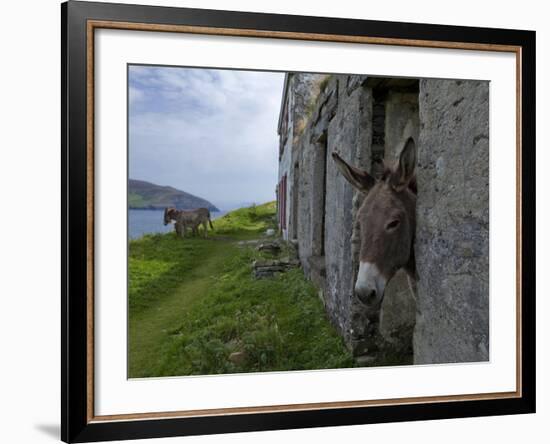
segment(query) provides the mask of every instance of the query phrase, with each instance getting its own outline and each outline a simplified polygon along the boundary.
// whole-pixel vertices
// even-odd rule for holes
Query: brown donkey
[[[360,264],[354,291],[361,302],[371,308],[376,309],[380,307],[386,286],[398,270],[402,268],[415,280],[414,240],[416,225],[416,182],[415,178],[416,148],[413,138],[408,138],[400,154],[397,164],[392,168],[387,168],[381,178],[377,180],[368,173],[349,165],[336,153],[331,154],[339,170],[352,186],[366,195],[357,215],[360,231]]]
[[[187,232],[187,228],[190,227],[194,235],[198,234],[198,227],[202,224],[204,228],[204,237],[207,238],[207,226],[208,222],[212,230],[214,229],[210,216],[210,211],[206,208],[201,208],[190,210],[178,210],[172,207],[165,208],[164,215],[164,225],[168,225],[170,223],[174,223],[175,229],[178,236],[185,237]]]

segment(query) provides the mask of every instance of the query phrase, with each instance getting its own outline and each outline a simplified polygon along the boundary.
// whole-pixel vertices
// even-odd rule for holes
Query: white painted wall
[[[8,443],[40,443],[57,441],[60,403],[59,388],[60,359],[59,328],[60,223],[59,88],[60,83],[59,40],[59,2],[55,0],[28,0],[23,2],[6,2],[2,7],[0,90],[0,193],[3,211],[0,220],[1,301],[0,326],[2,361],[0,368],[0,416],[2,420],[1,441]],[[537,66],[537,162],[538,178],[537,245],[538,275],[543,277],[550,262],[542,253],[550,248],[550,234],[544,229],[550,225],[550,202],[546,194],[550,188],[550,177],[543,168],[550,163],[550,139],[546,129],[550,114],[544,102],[550,100],[550,31],[545,3],[537,0],[480,2],[475,0],[462,0],[459,6],[435,0],[376,2],[359,2],[352,0],[333,2],[283,0],[259,2],[252,0],[148,0],[117,0],[122,3],[139,3],[251,11],[494,27],[536,29],[538,33]],[[550,311],[550,282],[539,280],[537,285],[538,321],[538,411],[536,415],[329,428],[168,439],[152,441],[158,443],[258,443],[302,442],[332,443],[336,442],[433,443],[497,442],[501,444],[523,442],[542,443],[548,440],[547,424],[550,420],[550,384],[546,375],[550,374],[549,324],[545,319]]]

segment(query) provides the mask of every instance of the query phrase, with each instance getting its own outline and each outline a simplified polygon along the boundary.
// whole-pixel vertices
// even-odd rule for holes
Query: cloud
[[[136,102],[140,100],[144,99],[145,95],[144,94],[141,90],[134,87],[129,87],[129,93],[128,91],[130,106],[135,105]]]
[[[248,202],[264,202],[276,198],[274,193],[277,177],[278,142],[277,124],[284,77],[282,73],[203,69],[132,66],[129,72],[129,94],[130,102],[129,119],[130,177],[172,186],[199,195],[222,207]]]

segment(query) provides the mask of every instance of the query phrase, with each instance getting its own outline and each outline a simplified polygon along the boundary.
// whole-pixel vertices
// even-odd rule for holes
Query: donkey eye
[[[396,228],[400,223],[400,221],[396,219],[390,222],[386,225],[386,230],[392,230]]]

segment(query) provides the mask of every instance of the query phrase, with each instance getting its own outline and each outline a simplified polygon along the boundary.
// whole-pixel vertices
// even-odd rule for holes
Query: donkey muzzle
[[[386,279],[384,277],[379,271],[377,265],[367,262],[360,262],[357,278],[354,289],[354,293],[361,303],[367,306],[372,307],[380,304],[383,298],[386,283]]]

